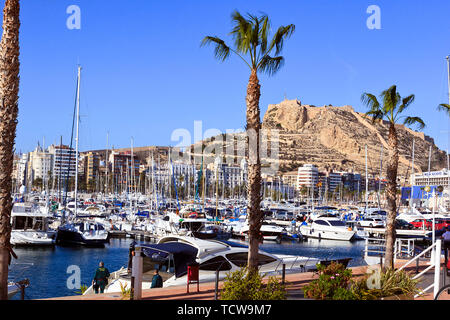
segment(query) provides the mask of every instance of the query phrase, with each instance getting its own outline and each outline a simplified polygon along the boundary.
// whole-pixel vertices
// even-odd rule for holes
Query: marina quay
[[[450,43],[444,41],[450,28],[448,1],[381,1],[373,4],[350,1],[203,1],[90,1],[0,0],[3,15],[0,56],[0,299],[9,311],[49,315],[56,305],[83,315],[92,306],[92,315],[129,318],[139,313],[178,319],[275,319],[290,312],[313,310],[325,318],[343,313],[366,316],[370,303],[386,305],[395,301],[395,308],[374,309],[399,311],[403,317],[416,310],[415,304],[450,299]],[[413,304],[413,308],[402,308],[400,300]]]

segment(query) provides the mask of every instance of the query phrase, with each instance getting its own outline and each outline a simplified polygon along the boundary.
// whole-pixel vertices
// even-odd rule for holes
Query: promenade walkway
[[[197,285],[190,285],[190,293],[187,293],[186,286],[176,286],[165,288],[159,288],[143,290],[142,296],[143,300],[215,300],[215,282],[209,283],[200,283],[200,292],[196,293]],[[299,300],[304,299],[302,287],[318,277],[314,272],[305,272],[303,273],[286,274],[285,279],[287,283],[288,300]],[[121,293],[104,293],[106,294],[83,295],[62,297],[47,299],[45,300],[123,300]],[[367,273],[367,266],[361,266],[359,267],[351,267],[353,275],[355,279],[365,276]],[[431,272],[422,279],[421,287],[426,288],[433,280],[433,272]],[[416,300],[433,300],[432,291]],[[408,272],[416,272],[416,266],[405,268]],[[420,271],[424,270],[428,265],[422,262],[419,266]],[[405,263],[400,261],[395,267],[399,267]],[[222,287],[223,283],[219,281],[219,291]]]

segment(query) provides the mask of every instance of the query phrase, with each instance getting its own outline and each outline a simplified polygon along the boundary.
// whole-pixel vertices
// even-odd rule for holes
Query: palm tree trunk
[[[259,104],[260,94],[260,86],[256,70],[252,70],[247,89],[246,103],[247,107],[247,132],[249,141],[248,146],[248,202],[249,236],[249,247],[248,264],[249,270],[257,271],[258,263],[258,259],[259,243],[263,240],[260,234],[260,230],[262,222],[262,214],[260,209],[261,197],[261,168],[259,148],[260,131],[261,127]]]
[[[390,124],[388,140],[389,152],[389,156],[387,166],[387,180],[388,180],[386,189],[387,207],[388,214],[387,214],[386,237],[385,262],[385,268],[394,268],[394,247],[396,238],[395,221],[397,213],[397,207],[396,203],[397,193],[397,179],[398,161],[399,157],[398,152],[398,142],[396,130],[394,124]]]
[[[0,99],[1,103],[0,116],[0,300],[7,300],[7,289],[8,269],[11,258],[11,253],[15,256],[11,248],[10,241],[11,230],[10,219],[12,207],[11,189],[12,187],[13,151],[16,132],[18,109],[19,75],[19,35],[20,21],[19,17],[20,7],[19,0],[6,0],[3,13],[3,33],[0,45]]]

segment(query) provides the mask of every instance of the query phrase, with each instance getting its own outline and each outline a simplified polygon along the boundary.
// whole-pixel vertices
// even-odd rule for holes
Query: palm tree
[[[418,125],[421,130],[426,126],[421,118],[402,115],[407,108],[411,105],[415,98],[414,94],[403,98],[399,95],[395,84],[388,89],[382,92],[380,96],[381,100],[381,104],[373,94],[368,93],[364,93],[361,98],[362,102],[370,109],[365,116],[371,116],[373,123],[380,121],[387,120],[389,126],[388,143],[387,176],[386,196],[387,200],[388,212],[387,218],[386,233],[385,268],[394,268],[394,248],[396,236],[395,227],[395,222],[397,211],[396,199],[397,195],[397,177],[399,153],[398,148],[398,138],[396,129],[396,125],[401,118],[406,126]]]
[[[206,36],[202,41],[201,46],[213,44],[215,48],[214,52],[217,59],[224,61],[233,54],[240,58],[250,70],[250,76],[247,87],[246,104],[246,128],[249,141],[249,149],[247,157],[248,169],[248,202],[249,224],[249,245],[248,266],[250,270],[256,270],[258,263],[258,256],[259,244],[262,240],[260,230],[263,218],[263,214],[260,209],[261,197],[261,166],[259,150],[259,139],[261,124],[259,103],[260,95],[260,83],[257,75],[261,72],[270,76],[275,74],[284,64],[284,58],[279,55],[283,49],[284,41],[292,35],[295,29],[295,25],[280,26],[269,41],[270,21],[266,14],[259,17],[248,14],[244,18],[238,11],[234,11],[231,16],[233,28],[230,33],[234,41],[234,48],[227,45],[225,41],[215,36]]]
[[[19,76],[19,35],[20,21],[19,17],[20,7],[19,0],[6,0],[3,12],[3,32],[0,44],[0,99],[1,103],[0,114],[0,300],[7,300],[7,292],[8,268],[11,261],[11,255],[16,257],[11,248],[10,239],[11,232],[10,217],[12,206],[11,189],[12,191],[12,178],[14,146],[16,131],[18,108]]]
[[[448,116],[450,116],[450,104],[440,104],[438,107],[438,109],[439,111],[443,111],[447,113]]]

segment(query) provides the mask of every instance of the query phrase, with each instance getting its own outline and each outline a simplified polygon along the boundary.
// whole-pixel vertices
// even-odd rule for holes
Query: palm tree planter
[[[420,117],[402,116],[402,114],[414,100],[415,96],[411,95],[403,98],[398,94],[395,84],[388,89],[383,91],[380,96],[382,100],[380,104],[375,95],[368,93],[364,93],[361,98],[362,101],[370,110],[365,114],[372,117],[372,123],[379,121],[387,120],[389,126],[388,143],[387,176],[386,196],[387,202],[387,211],[386,238],[385,261],[384,268],[394,268],[394,247],[396,238],[395,223],[397,212],[396,197],[397,199],[397,177],[399,153],[398,148],[398,138],[396,129],[396,125],[401,118],[404,118],[403,124],[409,126],[418,125],[420,130],[426,126]]]
[[[270,21],[266,15],[258,17],[249,14],[245,18],[237,11],[233,11],[232,16],[233,29],[230,33],[234,40],[234,49],[227,45],[224,40],[214,36],[206,36],[202,41],[201,46],[212,44],[215,48],[214,52],[217,59],[224,61],[230,57],[232,53],[239,57],[250,68],[250,76],[247,87],[246,104],[246,127],[249,147],[247,159],[248,167],[248,206],[247,210],[249,215],[249,247],[248,264],[249,270],[256,270],[258,266],[258,256],[259,244],[262,240],[260,229],[263,218],[263,214],[260,209],[261,197],[261,166],[259,149],[261,124],[259,104],[260,96],[260,85],[258,77],[259,72],[273,75],[284,65],[284,58],[279,55],[283,49],[284,41],[292,35],[295,29],[295,25],[282,26],[278,28],[271,41],[269,41]]]
[[[1,105],[0,112],[0,300],[6,300],[8,289],[8,269],[11,259],[11,255],[15,256],[10,243],[11,227],[10,222],[10,218],[12,207],[12,201],[11,194],[12,186],[13,152],[16,130],[18,110],[19,74],[19,34],[20,22],[19,15],[20,7],[19,0],[6,0],[3,12],[3,32],[0,44],[0,101]]]

